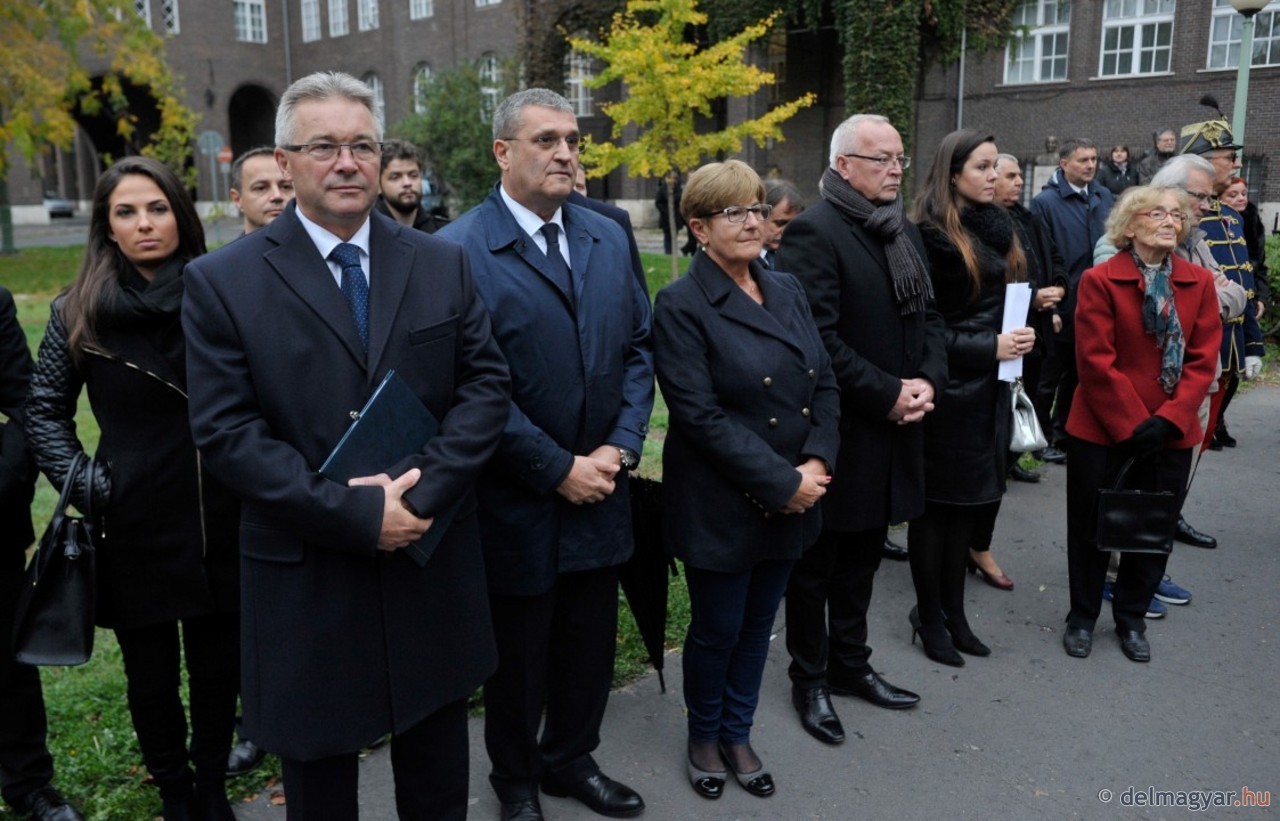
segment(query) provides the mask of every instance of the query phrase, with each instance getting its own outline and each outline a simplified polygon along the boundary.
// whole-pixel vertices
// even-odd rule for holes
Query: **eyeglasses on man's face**
[[[1184,189],[1185,193],[1195,201],[1201,203],[1210,203],[1214,197],[1209,193],[1192,191],[1188,189]]]
[[[880,169],[885,170],[895,163],[904,171],[910,167],[911,161],[911,157],[906,155],[890,156],[886,155],[874,156],[863,155],[849,152],[844,152],[842,156],[858,158],[870,162]]]
[[[1188,219],[1188,215],[1181,211],[1160,209],[1159,208],[1146,211],[1138,212],[1140,215],[1145,216],[1157,223],[1163,223],[1166,219],[1171,218],[1178,223],[1182,223]]]
[[[382,154],[383,144],[379,142],[362,141],[353,143],[346,143],[316,142],[304,144],[286,145],[281,146],[282,150],[298,153],[302,153],[319,162],[329,161],[338,156],[342,149],[347,148],[355,160],[365,162],[377,160]]]
[[[758,203],[748,206],[737,205],[704,214],[704,218],[709,219],[722,214],[730,224],[740,224],[745,223],[749,214],[755,214],[760,222],[768,220],[773,210],[773,206],[765,203]]]
[[[1238,152],[1234,151],[1226,153],[1219,153],[1209,157],[1210,160],[1224,160],[1233,164],[1238,160],[1239,156]]]
[[[580,135],[571,135],[563,137],[547,134],[541,134],[531,138],[500,138],[506,141],[522,141],[531,143],[534,147],[541,151],[554,151],[562,141],[571,153],[579,154],[585,150],[585,145]]]

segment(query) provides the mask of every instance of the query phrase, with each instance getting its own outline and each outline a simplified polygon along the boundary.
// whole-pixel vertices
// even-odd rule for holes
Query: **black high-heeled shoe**
[[[922,625],[918,612],[918,607],[913,607],[909,614],[909,619],[912,629],[912,644],[914,645],[917,635],[921,640],[923,650],[927,657],[936,662],[955,667],[962,667],[965,663],[963,657],[956,651],[946,630],[942,625],[931,625],[927,627]]]
[[[991,656],[991,649],[974,635],[966,620],[949,618],[944,615],[944,624],[951,637],[952,644],[957,650],[970,655],[981,657]]]

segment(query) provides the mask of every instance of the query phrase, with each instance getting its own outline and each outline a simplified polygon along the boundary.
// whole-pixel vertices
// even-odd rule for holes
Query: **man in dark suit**
[[[423,179],[421,161],[416,146],[404,140],[389,140],[383,143],[379,180],[380,194],[374,209],[399,223],[429,233],[434,233],[450,221],[446,218],[429,211],[422,206],[423,195]]]
[[[632,553],[627,471],[637,465],[654,396],[649,302],[632,275],[625,236],[616,223],[566,201],[573,185],[581,137],[569,101],[546,89],[529,89],[508,97],[493,114],[494,151],[502,179],[485,201],[437,234],[465,245],[479,290],[493,317],[494,333],[512,369],[513,399],[499,451],[477,485],[482,539],[499,655],[498,671],[485,683],[486,745],[493,767],[490,778],[506,819],[542,819],[538,792],[576,798],[600,814],[623,817],[641,814],[645,805],[637,793],[604,775],[590,753],[596,748],[611,681],[616,638],[618,568]]]
[[[55,769],[46,742],[47,725],[40,678],[37,668],[16,662],[11,645],[18,592],[23,582],[27,550],[34,538],[30,509],[37,474],[23,431],[23,411],[32,369],[31,355],[10,292],[0,286],[0,793],[11,808],[39,821],[79,821],[82,817],[51,785]]]
[[[282,759],[290,819],[356,819],[358,749],[389,732],[400,818],[463,819],[467,808],[468,754],[465,701],[496,665],[471,491],[501,435],[510,400],[508,374],[461,249],[373,214],[381,133],[369,88],[348,74],[317,73],[295,82],[281,98],[276,158],[295,184],[296,202],[270,225],[188,265],[184,313],[193,433],[210,470],[242,498],[242,690],[247,734]],[[439,421],[439,433],[421,449],[375,475],[340,484],[316,473],[387,370],[394,369]],[[424,567],[405,553],[456,504],[460,506]]]
[[[824,743],[842,743],[845,733],[828,695],[855,695],[884,708],[907,708],[918,702],[918,696],[887,683],[869,664],[866,615],[889,524],[912,519],[923,511],[925,495],[922,419],[932,409],[936,386],[946,385],[947,372],[943,321],[934,307],[924,248],[918,230],[903,214],[899,189],[906,164],[901,137],[885,117],[855,114],[835,129],[829,163],[821,184],[823,199],[791,222],[780,247],[779,268],[797,276],[807,292],[814,318],[831,358],[841,393],[840,466],[823,500],[824,533],[793,570],[786,598],[787,643],[794,702],[804,729]]]

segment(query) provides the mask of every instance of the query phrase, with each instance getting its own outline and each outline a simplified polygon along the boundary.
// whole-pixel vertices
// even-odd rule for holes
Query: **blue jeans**
[[[685,567],[691,610],[691,617],[684,648],[683,663],[684,694],[688,715],[689,739],[696,742],[722,741],[727,744],[743,744],[749,740],[775,616],[795,561],[774,560],[760,562],[747,572],[730,574]]]

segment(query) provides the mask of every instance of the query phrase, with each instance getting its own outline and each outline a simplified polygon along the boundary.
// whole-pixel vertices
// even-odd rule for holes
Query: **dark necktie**
[[[363,345],[367,349],[369,330],[369,290],[360,261],[360,252],[358,247],[349,243],[339,243],[330,254],[330,258],[341,266],[341,289],[347,300]]]
[[[568,297],[571,303],[575,302],[575,297],[570,266],[566,263],[558,242],[559,228],[555,223],[547,223],[540,230],[546,239],[547,245],[547,256],[550,270],[557,283]]]

